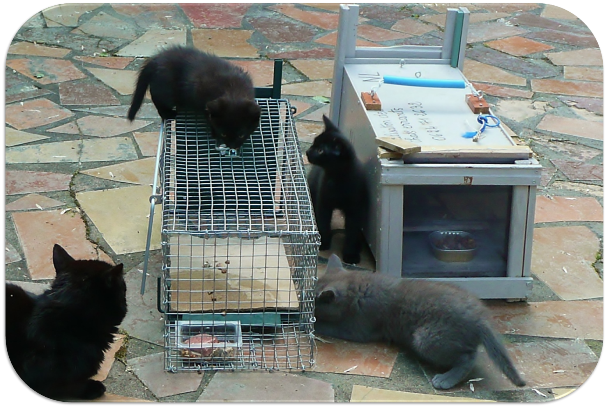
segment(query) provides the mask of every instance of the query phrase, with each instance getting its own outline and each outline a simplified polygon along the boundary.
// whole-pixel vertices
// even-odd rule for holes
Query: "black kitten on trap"
[[[74,260],[59,244],[53,247],[53,260],[56,276],[49,289],[39,296],[30,293],[15,285],[6,283],[6,341],[9,357],[16,372],[29,387],[43,396],[58,400],[81,399],[94,399],[104,395],[105,387],[101,382],[90,379],[97,373],[104,358],[104,353],[114,341],[114,336],[127,311],[126,296],[126,286],[123,276],[123,264],[113,266],[100,260]]]
[[[130,122],[134,119],[141,105],[148,87],[154,104],[163,120],[175,118],[177,112],[186,110],[206,116],[213,136],[220,144],[224,144],[233,149],[239,148],[258,127],[261,114],[261,109],[255,101],[255,92],[251,78],[243,69],[219,57],[198,50],[194,48],[177,46],[163,51],[146,61],[139,74],[128,115]]]
[[[398,278],[379,273],[343,269],[341,262],[334,253],[329,260],[325,274],[319,278],[315,291],[315,329],[317,333],[355,342],[372,342],[385,341],[412,350],[419,358],[446,371],[433,377],[432,384],[436,389],[449,389],[464,380],[473,368],[479,344],[485,346],[488,355],[508,378],[517,386],[524,386],[525,382],[518,373],[500,339],[490,326],[485,308],[479,300],[464,290],[453,285],[432,281]]]
[[[342,210],[345,220],[345,242],[343,250],[343,259],[346,263],[355,264],[360,262],[360,254],[362,246],[362,228],[366,225],[369,208],[369,195],[362,163],[356,156],[353,145],[327,117],[323,116],[325,130],[315,138],[312,145],[306,152],[309,162],[313,165],[308,176],[311,197],[321,240],[320,250],[329,250],[331,242],[331,220],[334,209]]]

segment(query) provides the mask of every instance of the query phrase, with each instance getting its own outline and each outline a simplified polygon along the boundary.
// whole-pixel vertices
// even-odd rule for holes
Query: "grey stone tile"
[[[198,388],[203,378],[203,374],[193,373],[171,373],[164,370],[164,353],[157,353],[127,360],[127,364],[135,374],[155,396],[160,398],[194,391]]]
[[[307,378],[293,374],[281,372],[245,372],[239,373],[217,372],[197,401],[201,402],[334,402],[334,392],[331,384],[320,380]]]

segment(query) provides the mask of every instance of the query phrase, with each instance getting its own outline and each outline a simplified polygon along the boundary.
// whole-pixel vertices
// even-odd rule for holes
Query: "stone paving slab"
[[[41,195],[37,194],[29,194],[25,196],[5,205],[5,211],[17,211],[37,209],[41,210],[60,206],[64,205],[64,202]]]
[[[23,212],[14,212],[12,216],[17,232],[21,246],[25,255],[29,274],[32,280],[54,279],[55,272],[52,260],[52,252],[54,244],[60,244],[73,258],[90,259],[97,259],[112,262],[111,258],[86,239],[86,229],[83,221],[79,214],[71,211],[65,212],[57,210],[51,211]]]
[[[151,357],[138,349],[136,343],[161,344],[162,324],[155,306],[155,278],[161,267],[160,251],[153,250],[145,296],[138,295],[149,212],[150,173],[157,149],[159,118],[148,97],[139,114],[137,126],[125,120],[138,69],[145,59],[169,44],[188,44],[212,50],[247,69],[258,87],[271,83],[274,58],[284,58],[283,94],[297,107],[296,126],[304,150],[322,130],[320,115],[328,111],[338,20],[338,4],[122,4],[58,5],[37,14],[17,32],[8,50],[6,77],[6,256],[7,275],[25,277],[23,265],[37,264],[31,253],[41,230],[51,241],[64,234],[79,258],[94,258],[89,237],[111,247],[113,256],[128,264],[129,316],[122,327],[134,342],[125,344],[134,364],[115,363],[106,380],[112,391],[102,401],[135,401],[127,396],[166,401],[222,400],[238,393],[225,391],[226,376],[174,378],[162,371],[161,356]],[[312,372],[315,382],[304,382],[324,401],[354,401],[361,390],[375,398],[433,396],[532,401],[562,397],[584,383],[595,367],[603,339],[603,276],[601,254],[603,207],[603,62],[596,38],[579,18],[559,7],[537,3],[500,3],[492,4],[464,4],[471,12],[464,73],[477,89],[482,90],[508,132],[521,144],[530,144],[545,170],[538,191],[531,270],[536,282],[528,304],[500,304],[495,310],[495,324],[513,341],[507,345],[530,386],[517,390],[481,355],[474,374],[485,380],[459,386],[454,392],[434,392],[427,378],[436,373],[393,349],[394,361],[381,362],[387,348],[355,344],[340,358],[347,345],[331,351],[319,345],[318,364],[337,373]],[[408,44],[440,45],[448,4],[361,4],[356,44],[365,46]],[[282,384],[291,392],[306,375],[298,374],[277,381],[274,373],[264,375],[257,385]],[[334,219],[333,251],[339,252],[343,239],[343,218]],[[274,395],[293,395],[278,388],[254,394],[262,401],[277,401]],[[374,270],[374,259],[366,249],[360,267]],[[320,253],[318,272],[323,273],[329,251]],[[24,233],[24,224],[39,224],[46,221],[35,231]],[[158,230],[154,231],[153,249],[159,248]],[[32,289],[40,290],[42,285],[30,282]],[[48,258],[38,264],[50,265]]]
[[[105,240],[112,248],[116,254],[139,252],[145,251],[150,209],[149,199],[153,189],[147,185],[77,193],[77,198],[81,206],[103,236]],[[154,229],[150,249],[157,250],[160,246],[160,231],[162,210],[159,204],[155,210],[153,225]],[[126,230],[122,225],[130,225]]]
[[[547,284],[562,300],[573,300],[603,297],[604,288],[602,280],[598,275],[593,267],[601,247],[598,237],[586,226],[569,226],[567,227],[560,227],[538,228],[534,230],[533,251],[531,261],[531,269],[534,275]]]
[[[164,370],[164,352],[134,358],[127,360],[127,364],[135,374],[156,397],[165,397],[194,391],[199,387],[204,375],[196,373],[182,373],[176,374],[168,372]]]
[[[495,402],[491,400],[477,399],[466,397],[447,396],[441,395],[417,393],[378,389],[366,386],[354,385],[350,399],[351,402],[375,403],[382,402],[415,403],[425,402],[434,403],[458,403]]]
[[[280,372],[239,373],[217,372],[197,401],[201,402],[330,402],[334,402],[334,392],[330,384],[316,379],[307,378],[298,375]]]

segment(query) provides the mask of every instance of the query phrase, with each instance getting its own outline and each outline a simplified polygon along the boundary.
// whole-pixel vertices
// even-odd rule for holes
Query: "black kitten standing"
[[[433,376],[432,383],[436,389],[449,389],[464,380],[473,368],[478,346],[483,343],[488,355],[516,386],[524,386],[525,382],[516,370],[498,336],[489,325],[484,307],[480,301],[464,290],[449,284],[422,280],[397,278],[378,273],[344,270],[338,256],[333,254],[329,260],[325,274],[319,278],[316,287],[315,329],[317,333],[357,342],[371,342],[386,341],[411,350],[420,358],[447,372]]]
[[[90,379],[97,373],[104,358],[104,353],[110,346],[127,310],[126,297],[126,286],[123,276],[123,264],[113,266],[100,260],[74,260],[59,244],[53,247],[53,261],[57,274],[50,288],[38,297],[13,284],[6,283],[6,340],[9,357],[16,372],[29,387],[43,396],[58,400],[81,399],[96,399],[105,393],[105,387],[101,382]]]
[[[251,78],[243,69],[219,57],[188,47],[172,47],[147,60],[140,71],[128,115],[129,120],[133,120],[141,105],[148,87],[150,91],[152,100],[159,114],[163,120],[176,117],[176,111],[187,110],[206,115],[214,138],[221,144],[225,144],[231,148],[239,148],[258,127],[261,113],[260,107],[255,101],[255,92]]]
[[[346,263],[355,264],[360,262],[360,255],[362,244],[362,228],[366,225],[369,207],[369,195],[362,163],[356,156],[353,145],[326,116],[322,116],[326,129],[315,138],[313,143],[306,153],[309,161],[313,165],[308,177],[308,181],[317,224],[321,238],[320,250],[326,250],[330,248],[331,240],[331,220],[334,209],[342,210],[345,220],[345,242],[343,250],[343,259]]]

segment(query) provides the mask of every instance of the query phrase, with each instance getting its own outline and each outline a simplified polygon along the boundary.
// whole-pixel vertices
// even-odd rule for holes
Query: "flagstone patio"
[[[132,124],[125,118],[138,71],[144,60],[168,44],[190,44],[231,60],[249,70],[257,87],[271,84],[272,58],[285,58],[282,94],[297,107],[296,128],[304,152],[322,128],[320,114],[328,112],[338,17],[336,4],[64,4],[39,12],[18,31],[8,48],[6,77],[5,180],[5,264],[7,280],[16,281],[31,291],[42,292],[54,276],[51,257],[53,243],[60,243],[76,258],[99,258],[125,264],[129,312],[99,374],[109,392],[97,401],[322,401],[544,401],[563,397],[583,385],[596,368],[603,344],[603,60],[593,33],[575,16],[558,7],[541,4],[470,4],[471,15],[464,73],[481,90],[519,142],[531,146],[545,170],[536,205],[532,268],[535,285],[527,303],[489,302],[494,322],[529,386],[516,388],[493,367],[482,350],[474,376],[480,380],[463,383],[448,392],[434,390],[429,381],[434,372],[403,351],[383,344],[358,344],[323,338],[318,343],[315,368],[304,372],[241,372],[167,373],[163,361],[163,316],[156,308],[155,279],[161,270],[159,213],[155,217],[147,289],[142,297],[138,291],[142,273],[160,119],[148,99]],[[363,45],[440,44],[447,7],[433,4],[362,4],[358,43]],[[373,271],[375,262],[367,250],[359,266]],[[323,272],[328,254],[322,251],[318,269]]]

